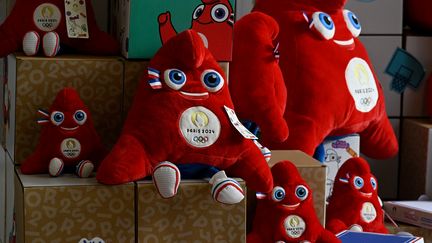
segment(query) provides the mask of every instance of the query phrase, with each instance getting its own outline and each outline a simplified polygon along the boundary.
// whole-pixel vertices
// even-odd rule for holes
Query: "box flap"
[[[325,167],[325,166],[315,159],[303,152],[298,150],[271,150],[272,154],[271,159],[268,164],[272,167],[274,165],[278,162],[284,160],[288,160],[290,161],[298,167]]]
[[[432,201],[388,201],[390,202],[385,202],[385,204],[389,205],[402,207],[429,213],[432,213]]]
[[[103,186],[103,184],[98,183],[95,177],[87,178],[80,178],[75,175],[71,174],[64,174],[58,177],[51,177],[47,174],[27,175],[22,174],[19,168],[17,166],[16,171],[18,177],[22,184],[24,188],[35,187],[53,187],[76,186]],[[127,184],[133,184],[132,182]]]

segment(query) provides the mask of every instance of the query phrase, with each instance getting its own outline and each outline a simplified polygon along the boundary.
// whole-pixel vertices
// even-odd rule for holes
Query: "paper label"
[[[189,108],[183,112],[180,118],[179,126],[181,133],[186,141],[191,145],[195,147],[202,148],[210,146],[216,142],[219,136],[221,131],[221,127],[220,122],[216,115],[207,108],[200,106]]]
[[[56,5],[48,3],[43,3],[36,8],[33,14],[33,20],[36,27],[41,30],[46,32],[53,31],[59,26],[61,19],[61,13],[59,9]]]
[[[239,120],[234,110],[226,106],[224,106],[226,112],[228,116],[231,123],[244,138],[249,139],[257,140],[258,138],[245,127],[243,125]]]
[[[361,217],[366,223],[370,223],[370,222],[374,221],[377,216],[377,213],[375,208],[372,203],[368,202],[365,202],[362,207],[361,212]]]
[[[80,155],[81,149],[81,147],[80,143],[77,139],[73,138],[67,138],[63,140],[61,144],[61,148],[60,148],[63,155],[67,158],[72,159],[76,158]]]
[[[298,238],[302,236],[306,229],[306,225],[304,220],[299,216],[295,215],[291,215],[287,217],[284,222],[284,227],[288,236],[292,238]]]
[[[356,109],[361,112],[369,112],[376,106],[379,96],[374,76],[368,64],[365,60],[356,57],[350,60],[345,72],[345,76],[348,89],[351,95],[354,100]]]
[[[87,17],[86,8],[86,0],[65,0],[65,8],[66,24],[68,36],[70,38],[89,38],[89,34]]]

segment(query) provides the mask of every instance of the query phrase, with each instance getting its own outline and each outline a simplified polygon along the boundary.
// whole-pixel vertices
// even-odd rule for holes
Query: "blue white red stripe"
[[[259,192],[256,192],[256,198],[259,199],[263,199],[267,197],[267,194]]]
[[[157,70],[152,68],[148,68],[148,82],[153,89],[160,89],[162,86],[162,84],[159,78],[160,76],[160,72]]]
[[[49,112],[42,109],[38,109],[38,113],[46,117],[50,117]]]
[[[37,119],[37,123],[40,124],[48,123],[50,121],[48,119],[40,118],[41,119]]]

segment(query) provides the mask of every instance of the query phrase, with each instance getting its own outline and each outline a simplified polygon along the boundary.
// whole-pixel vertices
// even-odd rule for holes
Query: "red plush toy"
[[[313,205],[312,191],[300,175],[295,165],[288,161],[281,161],[271,168],[275,187],[270,195],[256,194],[259,199],[254,220],[252,232],[247,235],[247,243],[264,243],[287,242],[340,242],[335,235],[323,228],[316,215]]]
[[[345,162],[339,170],[336,176],[332,194],[329,199],[329,203],[327,209],[327,216],[326,228],[335,233],[348,229],[368,232],[389,233],[384,225],[384,216],[382,208],[381,201],[378,196],[378,186],[376,178],[372,175],[367,161],[362,158],[352,158]]]
[[[234,40],[233,59],[230,68],[230,90],[233,94],[233,101],[239,116],[243,119],[249,120],[257,123],[261,130],[262,139],[265,143],[269,141],[283,142],[288,136],[288,129],[287,124],[283,116],[285,110],[287,99],[286,89],[283,77],[278,62],[279,54],[277,48],[279,44],[274,42],[278,35],[279,31],[278,25],[274,19],[260,12],[254,12],[244,17],[237,22],[234,27]]]
[[[198,32],[205,42],[205,45],[209,48],[213,55],[217,60],[222,60],[226,61],[230,60],[231,55],[232,37],[232,30],[234,22],[234,13],[229,0],[201,0],[202,4],[198,5],[193,12],[191,29],[192,29]],[[159,25],[159,30],[162,43],[166,43],[169,39],[177,34],[171,21],[171,12],[167,12],[159,15],[158,19]],[[224,38],[220,38],[222,34]]]
[[[23,174],[35,174],[48,172],[52,176],[59,176],[64,170],[68,171],[75,170],[77,175],[81,177],[89,177],[97,163],[102,159],[105,154],[105,150],[95,129],[88,109],[81,100],[77,92],[72,88],[65,88],[59,92],[50,108],[49,113],[39,109],[39,113],[45,117],[38,120],[39,124],[43,125],[38,144],[34,152],[22,163],[21,170]]]
[[[278,37],[280,58],[279,63],[287,89],[287,95],[288,99],[284,115],[291,133],[285,143],[274,141],[262,141],[272,149],[298,149],[312,155],[319,144],[328,136],[334,136],[359,133],[361,137],[361,149],[364,154],[376,158],[386,158],[394,156],[397,152],[398,148],[397,140],[386,114],[383,91],[373,70],[365,49],[361,42],[357,38],[361,30],[360,23],[353,12],[343,9],[346,0],[333,0],[329,1],[315,0],[257,0],[254,10],[267,14],[274,18],[279,25],[280,31]],[[246,66],[241,70],[237,70],[237,79],[232,82],[241,82],[238,89],[230,91],[236,94],[242,92],[241,87],[265,85],[273,82],[274,77],[270,75],[265,76],[259,63]],[[248,52],[254,53],[260,46],[259,42],[252,48],[246,49],[241,53],[236,52],[237,63],[250,61]],[[265,34],[269,31],[260,24],[256,32]],[[266,89],[262,89],[262,95],[272,96],[272,93],[265,94]],[[255,27],[256,21],[252,17],[251,26]],[[257,109],[256,105],[250,107],[251,112]],[[266,46],[271,46],[272,42],[269,38]],[[272,109],[280,110],[280,106],[276,106]],[[256,99],[253,95],[248,100]],[[262,50],[256,54],[262,55]],[[273,73],[270,68],[267,73]],[[247,77],[258,77],[253,79]],[[243,74],[246,78],[241,78]]]
[[[70,47],[82,52],[90,54],[103,54],[110,55],[118,53],[119,47],[116,41],[106,33],[103,32],[97,27],[91,1],[87,0],[16,0],[15,5],[7,19],[0,27],[0,58],[9,54],[22,49],[28,55],[36,55],[41,45],[46,56],[55,56],[60,48],[60,44]],[[71,36],[75,36],[78,38],[68,38],[68,29]],[[81,38],[86,37],[83,33],[88,32],[88,38]],[[68,6],[68,11],[65,10],[65,6]]]
[[[230,121],[233,117],[233,106],[223,72],[203,42],[199,34],[192,30],[187,30],[172,38],[159,50],[149,64],[148,75],[144,77],[140,84],[120,137],[110,154],[102,162],[97,175],[99,181],[106,184],[118,184],[132,181],[152,175],[155,184],[162,197],[167,198],[175,196],[180,180],[180,172],[175,164],[187,164],[200,163],[226,170],[232,175],[245,179],[248,186],[254,190],[268,192],[272,187],[271,173],[262,153],[253,141],[242,136],[235,128],[243,129],[235,119],[232,125]],[[243,198],[243,193],[236,183],[221,172],[214,176],[210,182],[213,184],[213,197],[218,201],[225,203],[233,203]]]
[[[432,16],[430,15],[430,11],[432,8],[432,1],[428,0],[404,0],[404,18],[407,24],[413,29],[427,32],[432,33]]]

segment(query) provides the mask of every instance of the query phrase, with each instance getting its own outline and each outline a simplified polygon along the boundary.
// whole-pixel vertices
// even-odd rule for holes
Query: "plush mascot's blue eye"
[[[61,124],[64,120],[64,115],[63,113],[58,111],[54,111],[51,115],[50,119],[53,124],[57,126]]]
[[[344,19],[346,23],[347,27],[350,31],[354,37],[358,37],[360,35],[361,31],[361,25],[359,20],[356,15],[352,12],[348,10],[344,10],[343,12],[344,16]]]
[[[324,38],[324,39],[329,40],[333,38],[335,34],[335,26],[333,21],[331,17],[327,13],[321,12],[315,12],[312,16],[312,23],[311,23],[315,28]]]
[[[364,182],[363,178],[359,177],[360,176],[355,176],[353,182],[356,189],[360,189],[363,188],[364,184]]]
[[[169,69],[164,72],[164,79],[166,84],[171,88],[175,90],[179,90],[186,82],[187,81],[186,74],[180,70],[176,69]]]
[[[74,116],[74,120],[80,125],[84,124],[86,120],[87,117],[85,112],[81,110],[79,110],[75,112]]]
[[[296,189],[295,193],[298,198],[303,201],[304,200],[308,197],[308,190],[305,186],[301,185],[300,185],[296,187]]]
[[[223,86],[224,84],[224,80],[222,76],[217,71],[210,69],[208,69],[203,72],[201,76],[203,86],[206,87],[207,90],[211,92],[216,92],[220,90]]]
[[[285,190],[281,187],[277,186],[273,189],[272,193],[272,197],[273,201],[278,202],[282,201],[285,197]]]

